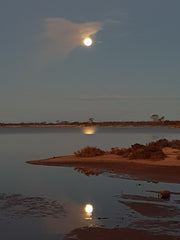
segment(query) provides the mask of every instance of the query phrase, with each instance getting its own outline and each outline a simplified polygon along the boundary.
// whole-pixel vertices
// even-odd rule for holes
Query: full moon
[[[93,42],[91,38],[88,37],[84,39],[83,42],[85,46],[90,47],[91,46]]]
[[[90,204],[86,204],[85,208],[85,212],[88,214],[92,214],[93,210],[93,206]]]

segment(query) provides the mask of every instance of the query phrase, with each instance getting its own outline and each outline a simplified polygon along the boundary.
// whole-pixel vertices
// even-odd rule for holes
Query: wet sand
[[[175,203],[177,202],[169,199],[162,199],[157,196],[154,191],[154,197],[151,196],[131,195],[122,194],[115,197],[119,198],[119,202],[129,208],[129,212],[133,215],[138,213],[136,220],[128,226],[129,228],[150,232],[157,236],[153,239],[158,239],[162,235],[170,236],[174,239],[180,239],[180,224],[179,220],[180,214],[180,207]],[[172,195],[180,193],[172,192]]]
[[[108,240],[119,240],[123,239],[130,240],[174,240],[180,240],[180,237],[173,236],[169,236],[162,234],[157,235],[146,231],[133,229],[127,228],[118,228],[108,229],[97,227],[93,227],[89,228],[87,227],[85,228],[75,229],[64,238],[64,240],[76,240],[74,239],[85,240],[99,239]]]
[[[55,166],[68,166],[75,167],[75,171],[76,170],[87,175],[98,175],[105,172],[119,174],[126,176],[128,178],[137,179],[156,182],[162,181],[163,182],[169,182],[180,183],[180,161],[175,158],[180,155],[180,150],[168,148],[163,149],[167,156],[164,160],[150,160],[144,159],[130,160],[117,155],[109,154],[101,156],[93,157],[86,157],[80,158],[73,155],[67,156],[55,157],[47,159],[30,161],[26,163],[38,165]]]
[[[140,213],[141,215],[152,218],[168,218],[178,216],[180,216],[180,212],[179,208],[178,208],[171,206],[162,205],[162,204],[142,202],[123,201],[119,201],[129,207],[133,210]]]

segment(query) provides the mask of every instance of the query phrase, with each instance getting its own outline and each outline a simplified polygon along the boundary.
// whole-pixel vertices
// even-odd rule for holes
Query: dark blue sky
[[[116,120],[149,120],[152,114],[162,115],[171,120],[180,119],[180,97],[179,93],[180,85],[180,72],[179,68],[180,58],[180,33],[179,29],[180,17],[180,0],[174,0],[93,0],[89,1],[73,0],[15,0],[0,0],[0,27],[1,31],[0,46],[0,104],[1,116],[0,121],[54,121],[58,120],[83,121],[93,116],[97,121]],[[94,45],[89,48],[85,48],[79,39],[84,31],[92,34]]]

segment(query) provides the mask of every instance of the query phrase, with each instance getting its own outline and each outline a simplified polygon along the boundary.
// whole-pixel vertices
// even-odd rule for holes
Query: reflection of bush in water
[[[97,169],[94,169],[81,167],[78,168],[79,167],[75,168],[76,171],[86,175],[87,176],[97,176],[103,172],[104,171],[101,171]]]
[[[94,147],[86,147],[74,153],[75,157],[91,157],[100,156],[106,154],[113,154],[122,156],[126,158],[133,159],[164,159],[166,156],[163,151],[164,146],[165,147],[169,147],[180,150],[180,140],[175,140],[169,141],[166,139],[161,139],[155,142],[151,142],[145,145],[137,143],[128,148],[111,148],[111,150],[106,152],[98,148]]]
[[[23,217],[28,216],[41,217],[45,217],[50,216],[56,218],[60,217],[61,216],[65,216],[65,212],[64,208],[59,202],[51,200],[49,200],[43,197],[25,197],[20,194],[13,194],[9,195],[5,194],[0,194],[0,214],[1,216],[12,217]]]

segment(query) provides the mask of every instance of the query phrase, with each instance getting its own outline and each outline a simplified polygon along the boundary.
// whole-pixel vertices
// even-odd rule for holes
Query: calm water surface
[[[102,226],[106,228],[133,226],[134,223],[141,220],[150,221],[150,219],[134,211],[121,202],[122,196],[127,195],[131,196],[133,195],[153,197],[157,197],[157,193],[147,191],[158,191],[166,189],[176,193],[180,192],[180,188],[179,184],[160,183],[156,184],[143,181],[128,180],[120,177],[111,177],[107,174],[89,177],[77,172],[72,168],[37,166],[26,164],[26,161],[35,160],[56,156],[73,154],[73,152],[86,146],[95,146],[105,150],[115,147],[127,147],[135,143],[147,143],[161,138],[174,139],[180,139],[180,129],[156,128],[99,128],[94,135],[84,135],[80,128],[0,128],[0,227],[1,239],[6,240],[17,239],[22,240],[27,239],[42,240],[65,239],[65,236],[74,229],[78,229],[84,226]],[[160,226],[159,231],[166,231],[170,234],[180,235],[179,219],[179,215],[176,215],[166,220],[176,222],[177,226],[169,230]],[[170,200],[162,203],[162,205],[174,207],[180,210],[180,195],[174,193]],[[95,209],[91,217],[84,213],[84,207],[86,203],[91,203]]]

